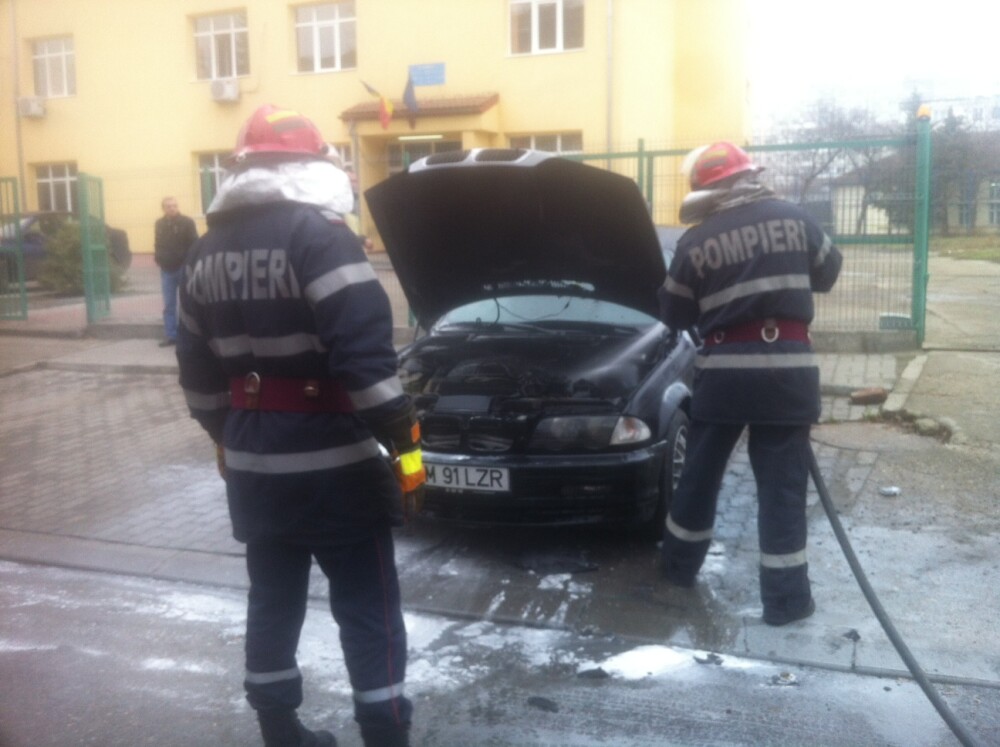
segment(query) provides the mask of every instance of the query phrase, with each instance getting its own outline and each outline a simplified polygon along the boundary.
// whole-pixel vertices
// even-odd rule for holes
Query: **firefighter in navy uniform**
[[[779,626],[811,615],[816,608],[811,594],[806,555],[806,503],[810,425],[819,419],[819,371],[807,331],[814,314],[813,293],[830,291],[839,273],[842,257],[829,238],[799,207],[778,199],[756,179],[760,170],[742,149],[728,142],[719,142],[691,153],[690,192],[681,205],[681,222],[696,224],[680,238],[661,297],[664,321],[676,330],[696,328],[704,342],[697,360],[686,462],[668,513],[662,550],[662,570],[668,582],[691,587],[710,546],[718,495],[728,459],[745,427],[748,431],[748,452],[757,487],[760,558],[759,576],[764,622]]]
[[[407,745],[412,706],[403,693],[407,646],[390,528],[419,508],[424,475],[414,410],[397,377],[390,304],[357,238],[340,219],[354,201],[347,176],[325,158],[326,145],[314,123],[296,112],[264,105],[251,116],[239,134],[234,163],[207,212],[208,232],[196,243],[184,268],[177,353],[182,388],[192,414],[218,445],[235,539],[245,543],[249,580],[245,688],[267,745],[334,745],[330,732],[306,730],[295,713],[304,696],[295,654],[305,614],[311,562],[314,557],[329,581],[331,610],[337,623],[364,745],[384,747]],[[378,445],[396,457],[395,470]]]

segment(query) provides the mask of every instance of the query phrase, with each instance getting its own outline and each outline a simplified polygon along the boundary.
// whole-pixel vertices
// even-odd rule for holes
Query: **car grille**
[[[527,437],[530,427],[527,419],[517,418],[499,418],[487,416],[462,417],[428,415],[424,417],[421,423],[421,433],[423,446],[429,450],[445,452],[471,452],[489,454],[501,454],[519,450]]]

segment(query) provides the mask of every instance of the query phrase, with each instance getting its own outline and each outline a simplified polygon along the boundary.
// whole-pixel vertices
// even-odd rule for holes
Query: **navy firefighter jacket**
[[[780,199],[766,198],[710,214],[704,221],[688,230],[679,241],[661,297],[664,321],[674,329],[696,328],[705,340],[717,331],[770,318],[810,323],[814,317],[813,292],[828,292],[835,283],[843,257],[822,229],[799,207]],[[809,342],[779,339],[775,341],[735,341],[703,346],[697,358],[692,414],[695,419],[723,423],[803,424],[816,422],[820,413],[818,364]]]
[[[331,542],[353,538],[399,519],[399,488],[368,425],[410,406],[398,380],[389,301],[356,237],[343,223],[329,221],[315,206],[283,200],[209,214],[209,231],[191,248],[180,290],[180,321],[177,348],[181,383],[190,411],[212,438],[225,446],[226,484],[234,535],[240,542],[279,539],[286,541]],[[298,413],[230,408],[230,379],[241,379],[251,372],[267,377],[337,379],[346,390],[354,412]]]

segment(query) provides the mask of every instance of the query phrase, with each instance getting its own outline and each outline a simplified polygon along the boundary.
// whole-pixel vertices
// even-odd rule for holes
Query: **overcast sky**
[[[846,103],[875,103],[897,96],[903,100],[916,88],[929,97],[979,95],[1000,95],[1000,42],[1000,2],[996,0],[945,0],[933,3],[910,0],[844,0],[821,2],[817,0],[748,0],[751,15],[749,72],[754,109],[775,109],[833,94]]]

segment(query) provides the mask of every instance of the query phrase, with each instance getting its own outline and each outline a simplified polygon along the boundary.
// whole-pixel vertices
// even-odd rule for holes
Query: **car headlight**
[[[651,430],[641,419],[629,416],[606,415],[594,416],[560,416],[545,418],[537,425],[529,445],[533,449],[556,451],[583,450],[594,450],[642,442],[651,438]]]

